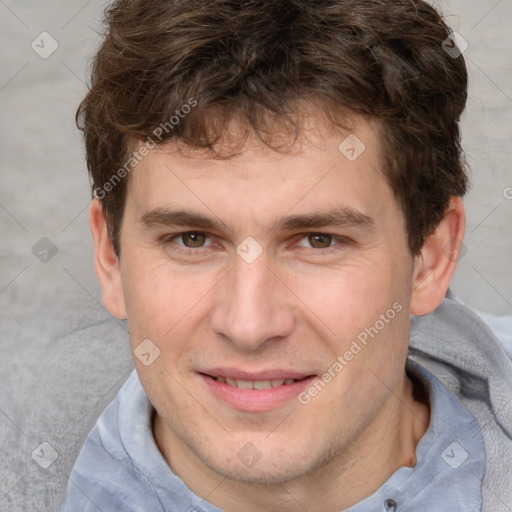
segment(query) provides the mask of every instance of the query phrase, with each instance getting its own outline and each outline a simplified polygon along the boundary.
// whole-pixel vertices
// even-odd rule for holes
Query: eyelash
[[[175,239],[182,237],[187,234],[201,234],[206,236],[206,238],[211,240],[211,238],[208,234],[198,231],[188,231],[165,236],[160,239],[160,243],[164,245],[172,244],[173,248],[172,250],[181,254],[190,255],[198,255],[214,245],[214,244],[202,247],[193,248],[185,246],[175,242]]]
[[[318,248],[294,245],[291,250],[299,250],[304,251],[308,254],[321,255],[327,255],[341,250],[349,244],[350,240],[345,237],[328,233],[316,232],[310,232],[308,233],[302,233],[296,236],[294,239],[295,244],[301,240],[306,239],[310,236],[315,235],[326,236],[330,237],[333,244],[326,248]]]
[[[340,250],[352,242],[347,237],[320,232],[310,232],[299,234],[294,237],[293,236],[294,244],[313,235],[319,235],[331,237],[334,244],[326,248],[315,248],[295,245],[291,250],[295,251],[298,250],[304,251],[309,255],[326,255]],[[212,237],[206,233],[198,231],[187,231],[162,237],[160,243],[165,244],[174,244],[173,251],[187,255],[199,255],[210,248],[217,245],[211,242],[210,245],[194,248],[176,243],[175,240],[188,234],[198,234],[205,235],[210,242]]]

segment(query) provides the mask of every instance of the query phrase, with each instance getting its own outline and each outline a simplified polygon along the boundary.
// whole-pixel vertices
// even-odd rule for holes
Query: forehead
[[[384,177],[378,124],[361,119],[352,124],[352,130],[340,130],[312,118],[292,146],[283,151],[276,151],[264,143],[255,134],[249,135],[242,148],[229,158],[215,158],[210,151],[194,149],[175,142],[170,142],[151,151],[136,167],[129,180],[127,206],[140,213],[160,207],[191,207],[203,213],[226,216],[233,221],[245,214],[262,220],[266,214],[289,211],[308,213],[323,207],[331,209],[342,205],[369,215],[389,206],[390,201],[394,203],[393,195]],[[233,141],[227,140],[224,145],[231,151]],[[236,133],[237,125],[232,127],[232,133]]]

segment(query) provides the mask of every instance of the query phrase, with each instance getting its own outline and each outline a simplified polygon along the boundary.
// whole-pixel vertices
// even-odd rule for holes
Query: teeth
[[[268,380],[265,380],[261,381],[254,381],[253,384],[254,389],[260,389],[258,390],[265,389],[269,389],[273,387],[272,385],[272,381]]]
[[[230,377],[217,376],[216,380],[221,383],[226,383],[231,386],[240,388],[241,389],[251,389],[262,390],[269,389],[281,386],[284,384],[291,384],[295,382],[295,379],[275,379],[271,380],[251,381],[234,379],[228,378]]]
[[[235,384],[236,386],[241,389],[252,389],[256,383],[252,382],[254,381],[237,380],[236,379]]]

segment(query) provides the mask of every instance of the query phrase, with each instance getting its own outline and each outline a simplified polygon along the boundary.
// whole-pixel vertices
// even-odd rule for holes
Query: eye
[[[198,248],[203,247],[206,245],[212,245],[206,243],[209,239],[207,235],[203,233],[199,232],[186,232],[175,236],[174,241],[178,244],[190,248]]]
[[[217,239],[214,235],[210,235],[206,233],[197,231],[188,231],[165,235],[160,238],[160,245],[162,245],[168,255],[179,260],[181,258],[198,261],[203,258],[207,258],[219,253],[222,248]]]
[[[334,242],[338,241],[332,235],[320,233],[312,233],[302,237],[297,244],[298,246],[305,247],[310,247],[316,249],[326,249],[332,246]]]
[[[316,248],[322,249],[330,247],[333,240],[331,235],[325,234],[311,234],[307,236],[307,240],[311,247]]]
[[[343,236],[324,233],[303,233],[295,237],[295,240],[291,249],[293,250],[300,251],[300,255],[314,257],[340,254],[353,244],[352,240]]]

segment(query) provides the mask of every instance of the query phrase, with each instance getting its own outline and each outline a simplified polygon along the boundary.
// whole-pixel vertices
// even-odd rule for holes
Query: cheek
[[[403,301],[404,289],[391,267],[382,262],[373,264],[363,262],[321,272],[317,272],[313,275],[297,275],[289,277],[297,296],[301,298],[305,305],[338,336],[345,338],[356,335],[359,330],[371,325],[397,301]]]
[[[203,310],[215,284],[215,276],[210,273],[200,272],[191,268],[178,271],[167,262],[160,260],[154,260],[150,257],[144,259],[144,251],[139,251],[136,257],[126,258],[122,269],[123,275],[123,283],[129,322],[130,335],[136,344],[137,339],[149,338],[153,340],[163,348],[167,346],[170,338],[175,339],[177,334],[196,320]]]
[[[409,324],[407,279],[405,262],[398,263],[394,258],[387,258],[381,256],[374,261],[366,260],[340,268],[323,276],[319,274],[308,280],[298,293],[307,298],[307,305],[316,315],[309,314],[310,322],[322,328],[321,337],[330,359],[325,361],[327,370],[336,375],[334,388],[343,393],[348,389],[360,389],[366,393],[373,393],[379,391],[383,384],[374,375],[382,376],[382,380],[392,387],[399,368],[407,354]],[[294,279],[298,284],[301,279]],[[338,356],[343,358],[340,363]]]
[[[126,257],[123,262],[122,273],[123,285],[131,335],[150,337],[162,335],[166,324],[168,330],[172,325],[172,319],[169,315],[179,304],[179,297],[184,294],[178,285],[171,286],[171,281],[161,267],[152,265],[150,261],[145,260],[141,257],[130,258]]]

